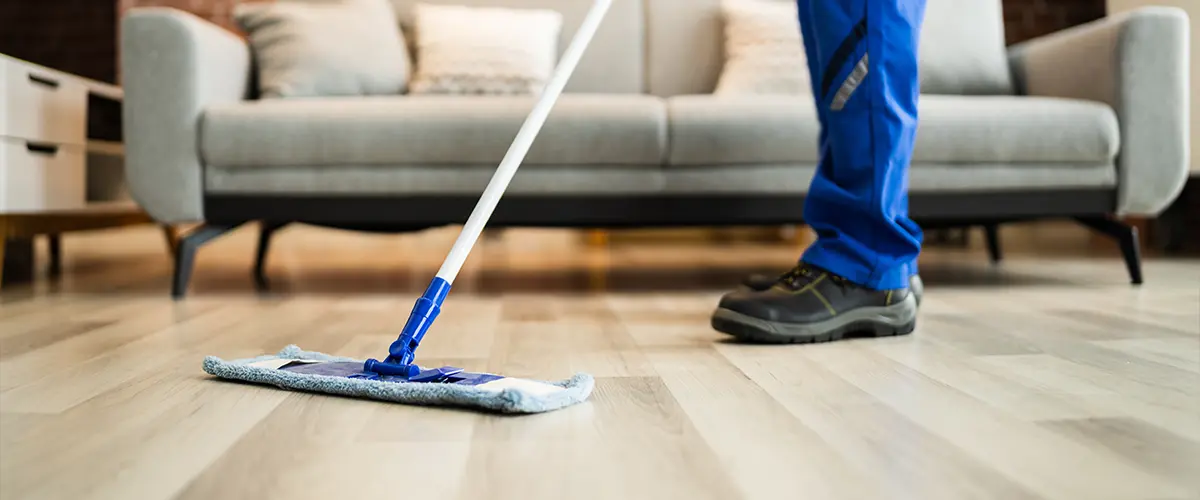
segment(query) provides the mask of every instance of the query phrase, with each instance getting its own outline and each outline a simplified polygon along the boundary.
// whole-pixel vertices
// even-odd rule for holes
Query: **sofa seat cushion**
[[[1108,105],[1089,101],[1054,98],[999,96],[976,97],[923,95],[919,102],[920,121],[913,162],[945,165],[1046,164],[1094,165],[1113,162],[1119,148],[1119,129],[1115,113]],[[818,143],[819,125],[811,98],[775,96],[692,96],[670,97],[667,103],[671,134],[670,165],[690,166],[737,164],[815,163],[819,156]]]
[[[806,193],[816,168],[814,164],[789,164],[785,165],[736,165],[648,169],[636,167],[590,166],[584,165],[522,170],[512,181],[505,195],[599,195],[632,196],[646,195],[797,194]],[[495,168],[481,165],[439,166],[351,166],[293,167],[255,169],[212,167],[204,175],[208,194],[254,195],[379,196],[478,195],[486,186]],[[1116,170],[1110,165],[1083,166],[1054,164],[1032,166],[979,165],[969,169],[939,164],[915,164],[910,177],[911,193],[979,192],[1111,188],[1116,187]]]
[[[386,165],[498,165],[535,102],[532,96],[459,96],[431,95],[248,101],[214,106],[206,110],[201,125],[201,154],[206,165],[215,167],[254,168],[289,166]],[[654,96],[565,94],[561,97],[527,155],[524,165],[610,165],[660,167],[666,155],[665,102]]]

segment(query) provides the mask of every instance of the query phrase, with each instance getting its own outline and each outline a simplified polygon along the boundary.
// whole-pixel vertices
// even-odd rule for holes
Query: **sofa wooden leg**
[[[196,253],[200,247],[238,227],[240,224],[204,224],[185,235],[179,238],[176,248],[172,290],[172,297],[177,300],[182,298],[186,293],[194,265]]]
[[[999,232],[999,228],[998,224],[987,224],[983,226],[984,230],[986,243],[990,260],[994,264],[999,263],[1002,259],[1002,253],[1000,245]]]
[[[257,246],[253,273],[256,289],[261,292],[269,289],[269,283],[265,272],[266,266],[266,259],[269,252],[270,243],[272,238],[276,232],[289,224],[289,222],[271,222],[265,221],[261,223]]]
[[[1140,244],[1138,231],[1136,227],[1112,219],[1101,217],[1078,217],[1077,221],[1092,230],[1116,240],[1120,247],[1132,284],[1139,285],[1143,283],[1143,278],[1141,266]]]

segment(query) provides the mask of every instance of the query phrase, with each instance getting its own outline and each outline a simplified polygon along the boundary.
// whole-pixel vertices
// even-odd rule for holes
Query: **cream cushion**
[[[793,95],[811,93],[811,85],[797,13],[797,4],[793,1],[767,0],[726,0],[721,4],[724,24],[726,59],[714,93],[719,94],[770,94]]]
[[[412,92],[418,94],[533,94],[539,92],[549,79],[557,60],[557,43],[562,24],[562,15],[555,11],[543,9],[519,9],[426,4],[415,5],[417,68],[411,86]]]

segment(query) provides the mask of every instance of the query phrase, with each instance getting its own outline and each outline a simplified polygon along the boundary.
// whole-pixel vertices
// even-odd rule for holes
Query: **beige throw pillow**
[[[323,2],[279,2],[238,4],[234,11],[235,21],[247,34],[255,55],[261,96],[268,98],[398,94],[406,90],[410,64],[405,42],[389,0],[342,0]]]
[[[437,5],[420,3],[415,6],[416,68],[411,85],[411,93],[434,94],[532,94],[540,92],[547,82],[558,60],[558,39],[562,25],[562,14],[551,10]]]
[[[722,4],[725,39],[725,62],[714,94],[782,94],[786,95],[811,94],[811,86],[795,0],[725,0]]]

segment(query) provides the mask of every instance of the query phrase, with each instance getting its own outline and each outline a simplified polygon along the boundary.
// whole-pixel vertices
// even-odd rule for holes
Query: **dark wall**
[[[117,18],[115,1],[101,0],[0,0],[0,53],[94,79],[109,82],[115,81],[115,65]]]
[[[231,18],[232,7],[239,0],[0,0],[0,53],[78,75],[115,84],[118,74],[118,22],[121,12],[133,6],[165,6],[179,8],[227,27],[232,27]]]
[[[1005,24],[1008,43],[1015,43],[1102,18],[1106,12],[1106,0],[1004,0]]]

